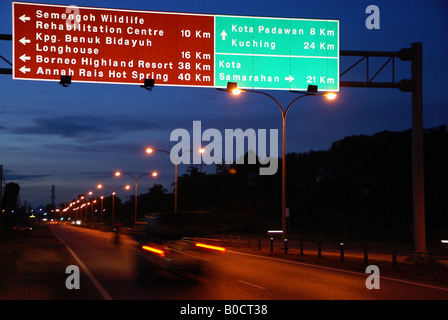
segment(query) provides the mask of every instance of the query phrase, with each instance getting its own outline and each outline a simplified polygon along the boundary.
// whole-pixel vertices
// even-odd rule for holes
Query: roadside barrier
[[[220,242],[222,246],[238,249],[246,249],[261,253],[268,254],[282,255],[286,257],[299,259],[306,257],[313,257],[322,260],[324,259],[338,261],[342,264],[356,263],[366,266],[370,264],[378,264],[385,263],[394,271],[406,271],[413,266],[425,271],[426,275],[433,275],[435,271],[448,275],[448,249],[445,254],[442,248],[440,252],[431,251],[425,252],[417,252],[409,250],[403,250],[355,245],[343,243],[328,243],[293,240],[270,237],[258,237],[227,234],[221,234],[208,240]],[[257,245],[253,246],[254,240]]]

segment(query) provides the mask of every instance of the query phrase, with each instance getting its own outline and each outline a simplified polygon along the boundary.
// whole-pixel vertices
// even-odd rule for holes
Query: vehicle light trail
[[[196,243],[195,246],[198,247],[214,250],[219,251],[223,253],[227,252],[226,251],[226,248],[222,247],[214,246],[201,243]]]
[[[142,249],[155,253],[162,257],[166,256],[165,255],[165,251],[160,249],[155,248],[148,246],[142,246]]]

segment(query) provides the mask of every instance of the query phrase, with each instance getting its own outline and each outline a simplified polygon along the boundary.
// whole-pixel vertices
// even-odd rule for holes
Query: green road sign
[[[320,91],[339,91],[339,20],[319,20],[224,16],[215,16],[215,87],[225,87],[229,81],[238,83],[238,87],[253,89],[306,90],[309,85],[317,85]]]

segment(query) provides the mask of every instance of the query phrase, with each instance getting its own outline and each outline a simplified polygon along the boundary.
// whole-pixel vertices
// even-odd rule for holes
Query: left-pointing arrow
[[[31,20],[31,18],[26,16],[24,13],[23,15],[19,17],[20,20],[24,22]]]
[[[19,57],[23,62],[25,62],[32,59],[30,58],[32,57],[27,56],[25,55],[27,54],[23,54],[23,55]]]
[[[31,40],[27,39],[24,37],[18,41],[20,42],[24,45],[28,44],[26,43],[31,43]]]
[[[19,69],[22,73],[26,74],[26,72],[30,72],[32,70],[30,68],[26,68],[24,65],[23,67]]]

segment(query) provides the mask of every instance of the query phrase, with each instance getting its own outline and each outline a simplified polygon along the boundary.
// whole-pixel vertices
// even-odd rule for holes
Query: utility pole
[[[55,207],[55,187],[56,186],[52,185],[52,190],[51,201],[52,209],[56,208]]]

